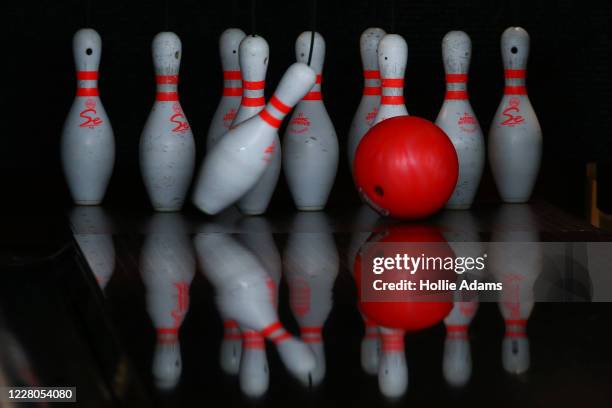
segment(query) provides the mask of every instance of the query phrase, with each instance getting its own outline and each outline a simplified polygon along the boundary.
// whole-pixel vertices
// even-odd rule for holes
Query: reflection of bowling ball
[[[355,182],[364,198],[371,206],[384,215],[390,215],[397,218],[414,219],[426,217],[441,209],[450,197],[455,188],[458,176],[458,158],[452,142],[440,128],[427,120],[412,116],[402,116],[384,120],[369,130],[358,146],[353,166]]]
[[[402,329],[408,331],[417,331],[435,325],[444,319],[450,312],[452,308],[452,292],[448,291],[437,292],[415,291],[405,292],[389,295],[390,301],[370,300],[364,300],[364,291],[370,289],[362,287],[364,283],[369,284],[370,280],[362,281],[361,254],[355,258],[354,272],[358,290],[359,306],[363,314],[380,326]],[[454,257],[454,253],[443,237],[436,228],[427,226],[407,225],[390,226],[386,233],[373,236],[368,242],[374,244],[397,243],[406,243],[406,247],[410,247],[410,253],[432,257]],[[377,277],[387,282],[396,281],[400,279],[406,279],[417,282],[425,278],[431,281],[446,280],[454,282],[457,275],[451,270],[426,270],[418,269],[414,275],[410,275],[403,272],[387,271]],[[381,245],[376,247],[376,256],[394,256],[397,252],[397,246],[392,247]]]

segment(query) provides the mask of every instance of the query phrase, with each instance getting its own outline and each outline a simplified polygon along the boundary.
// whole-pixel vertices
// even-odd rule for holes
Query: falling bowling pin
[[[98,205],[103,199],[112,174],[115,157],[115,144],[113,132],[109,119],[99,97],[97,84],[98,78],[98,69],[100,61],[102,48],[101,39],[98,33],[92,29],[81,29],[76,32],[73,38],[73,53],[75,61],[77,82],[76,96],[64,124],[61,140],[61,160],[63,169],[70,192],[74,201],[78,205]]]
[[[219,49],[223,74],[223,92],[218,106],[213,116],[208,130],[206,142],[207,151],[210,151],[217,142],[230,128],[234,120],[239,109],[243,92],[241,82],[241,74],[239,64],[239,45],[246,35],[243,31],[237,28],[227,28],[221,35],[219,41]]]
[[[380,28],[368,28],[362,34],[360,38],[360,50],[363,69],[364,83],[363,94],[356,112],[351,123],[348,138],[348,156],[351,173],[352,171],[352,165],[358,144],[370,128],[377,113],[379,108],[381,95],[380,80],[380,75],[377,50],[379,42],[386,33]]]
[[[442,43],[442,50],[444,66],[446,77],[446,92],[443,105],[436,120],[436,124],[447,134],[454,146],[459,160],[459,174],[456,187],[445,207],[451,209],[469,209],[478,189],[484,168],[485,156],[484,138],[478,121],[468,99],[467,86],[468,74],[471,56],[471,41],[468,35],[462,31],[451,31],[444,36]]]
[[[530,43],[529,34],[521,27],[510,27],[504,31],[501,40],[502,59],[504,64],[505,80],[504,95],[493,119],[490,130],[488,151],[490,164],[497,188],[503,201],[510,203],[521,203],[529,200],[538,175],[542,152],[542,132],[538,120],[528,97],[525,82]]]
[[[249,35],[242,40],[239,49],[240,70],[243,78],[243,94],[240,107],[232,125],[234,127],[261,112],[265,105],[264,93],[266,72],[269,59],[269,48],[266,40],[259,36]],[[265,171],[255,186],[242,197],[238,203],[238,207],[244,214],[255,215],[263,214],[266,210],[276,187],[281,169],[281,153],[280,142],[276,131],[274,137],[274,147],[270,162]]]
[[[178,36],[171,32],[161,32],[155,36],[152,45],[153,60],[155,69],[157,87],[156,100],[147,120],[140,139],[140,164],[143,180],[148,194],[155,211],[179,211],[182,207],[193,175],[195,156],[195,145],[193,135],[178,98],[177,88],[181,54],[181,42]]]
[[[335,179],[337,170],[339,150],[336,132],[322,100],[321,89],[322,72],[325,56],[325,41],[319,33],[308,31],[299,35],[296,41],[296,57],[298,62],[307,63],[311,55],[310,66],[317,74],[317,80],[315,85],[296,107],[287,127],[283,141],[283,165],[289,188],[297,209],[303,211],[318,211],[325,207]]]
[[[213,215],[218,213],[238,200],[255,186],[271,162],[275,147],[275,137],[284,117],[289,113],[291,109],[313,86],[316,76],[313,70],[303,63],[294,63],[288,69],[282,78],[273,96],[265,108],[257,115],[247,120],[228,132],[205,157],[196,182],[193,195],[193,203],[203,212]]]
[[[405,105],[404,96],[404,79],[408,55],[408,45],[402,36],[395,34],[386,34],[381,40],[378,46],[378,60],[380,69],[382,93],[380,105],[372,126],[377,124],[386,119],[399,116],[407,116],[408,112]]]

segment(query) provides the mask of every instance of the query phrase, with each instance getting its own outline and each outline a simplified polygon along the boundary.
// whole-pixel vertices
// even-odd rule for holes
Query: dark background
[[[116,166],[105,204],[149,208],[138,168],[138,144],[141,130],[154,100],[155,89],[150,44],[157,31],[172,30],[182,38],[183,50],[179,89],[182,104],[196,137],[198,159],[202,157],[208,124],[218,102],[222,85],[218,45],[219,34],[232,25],[261,35],[269,42],[271,53],[266,93],[268,97],[287,66],[294,61],[294,42],[299,33],[316,25],[328,44],[323,83],[324,100],[337,131],[341,149],[339,172],[329,205],[338,206],[358,201],[348,171],[346,149],[347,130],[361,95],[362,82],[358,40],[362,30],[373,25],[403,35],[410,47],[406,78],[406,100],[409,113],[434,121],[445,94],[440,42],[447,30],[464,29],[472,37],[473,53],[469,87],[471,101],[485,134],[503,92],[503,70],[499,47],[500,35],[507,26],[523,26],[531,35],[531,53],[528,69],[528,91],[544,132],[544,162],[535,193],[575,213],[581,213],[584,200],[584,164],[589,160],[605,161],[612,156],[610,136],[610,27],[612,5],[589,1],[428,1],[320,1],[316,4],[312,1],[103,1],[53,1],[5,2],[2,9],[4,83],[0,91],[3,136],[0,152],[3,203],[36,208],[64,207],[71,203],[59,162],[59,143],[62,125],[74,96],[75,84],[71,39],[76,30],[87,25],[99,31],[103,41],[99,86],[102,100],[113,125],[117,146]],[[272,204],[272,210],[293,206],[282,176]],[[479,193],[479,200],[498,199],[488,168]]]

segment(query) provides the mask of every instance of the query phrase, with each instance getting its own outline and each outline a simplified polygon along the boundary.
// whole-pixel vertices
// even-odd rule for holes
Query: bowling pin
[[[384,396],[390,398],[397,398],[402,396],[406,391],[408,384],[408,369],[405,357],[404,340],[404,333],[402,330],[386,328],[381,326],[380,331],[382,346],[378,375],[379,389]]]
[[[308,91],[314,84],[316,75],[306,64],[293,63],[283,76],[273,96],[265,108],[257,115],[247,120],[228,132],[205,157],[196,182],[193,195],[193,202],[201,211],[213,215],[221,211],[235,202],[254,187],[270,164],[276,147],[274,143],[278,128],[291,109]]]
[[[283,264],[289,290],[290,308],[300,328],[302,340],[309,345],[316,358],[316,367],[312,374],[313,385],[318,385],[324,380],[326,369],[326,361],[322,334],[324,325],[333,306],[333,289],[339,267],[339,255],[325,215],[321,213],[298,213],[294,220],[294,231],[299,231],[302,225],[307,225],[316,229],[321,232],[294,232],[289,235],[283,258]]]
[[[111,124],[100,99],[97,86],[99,66],[102,48],[101,39],[98,33],[92,29],[79,29],[73,37],[73,53],[75,61],[77,84],[76,96],[64,124],[61,139],[61,160],[64,173],[72,198],[77,205],[98,205],[103,199],[112,174],[115,157],[115,142]]]
[[[398,116],[407,116],[408,112],[405,105],[404,96],[404,79],[408,55],[408,45],[402,36],[395,34],[386,34],[380,41],[378,47],[378,61],[380,70],[382,93],[379,109],[373,122],[372,126],[386,119]]]
[[[485,154],[484,138],[478,121],[468,99],[467,86],[468,74],[471,56],[471,41],[468,35],[462,31],[451,31],[445,35],[442,41],[442,51],[446,80],[446,92],[443,104],[435,123],[446,133],[454,145],[459,161],[459,173],[456,187],[445,207],[451,209],[469,209],[478,189],[484,168]]]
[[[111,278],[115,268],[116,255],[112,237],[112,223],[102,207],[96,206],[75,206],[70,213],[70,220],[74,236],[102,292]]]
[[[505,30],[501,38],[502,59],[504,64],[505,80],[504,95],[492,121],[489,137],[488,151],[490,164],[497,188],[503,201],[510,203],[521,203],[529,200],[538,175],[542,152],[542,132],[538,120],[528,97],[525,82],[530,43],[529,34],[521,27],[511,27]]]
[[[322,100],[321,91],[321,77],[325,55],[325,41],[319,33],[314,33],[314,43],[312,40],[313,31],[307,31],[298,36],[295,47],[297,61],[305,63],[309,60],[311,44],[313,44],[312,57],[310,65],[317,75],[317,80],[315,85],[296,107],[288,124],[283,141],[283,165],[288,185],[298,211],[316,211],[324,208],[332,188],[337,172],[339,148],[336,132]]]
[[[371,126],[379,108],[381,95],[380,80],[380,74],[378,62],[377,48],[380,41],[386,32],[380,28],[368,28],[362,34],[360,38],[360,49],[363,69],[364,83],[363,94],[356,112],[350,126],[348,141],[348,156],[351,173],[353,171],[352,166],[356,150],[359,143]]]
[[[223,315],[236,321],[241,329],[255,331],[275,344],[281,359],[290,373],[304,384],[308,386],[316,363],[313,355],[308,346],[288,333],[279,321],[277,312],[271,298],[270,286],[274,284],[257,257],[229,235],[214,233],[198,233],[194,239],[197,256],[205,275],[214,287],[216,304]]]
[[[239,373],[240,362],[242,354],[242,336],[238,325],[235,321],[224,317],[223,320],[223,337],[221,341],[220,352],[219,351],[220,366],[224,372],[231,375],[235,375]]]
[[[195,145],[193,135],[178,98],[177,88],[181,54],[181,41],[175,33],[163,32],[156,35],[152,44],[153,59],[155,70],[157,87],[156,100],[146,122],[140,141],[140,164],[143,180],[148,194],[155,211],[179,211],[182,207],[193,175],[195,156]]]
[[[146,299],[147,309],[157,333],[157,341],[153,359],[153,375],[157,387],[163,390],[171,390],[177,386],[182,370],[182,363],[179,339],[179,330],[189,307],[189,288],[195,273],[195,259],[183,220],[179,214],[158,214],[154,215],[150,222],[150,232],[146,237],[140,255],[140,271],[146,290]]]
[[[241,74],[239,64],[239,46],[246,35],[243,31],[237,28],[229,28],[222,33],[219,40],[219,49],[223,74],[223,92],[218,106],[213,116],[208,130],[206,142],[207,151],[210,151],[217,142],[230,128],[238,112],[243,92],[241,81]]]
[[[455,301],[452,309],[449,315],[443,320],[446,328],[446,337],[444,345],[443,362],[443,374],[446,381],[452,386],[457,387],[461,387],[465,386],[471,377],[472,369],[472,363],[471,352],[468,334],[469,326],[475,315],[478,308],[478,300],[473,300],[469,301]]]
[[[269,59],[269,48],[265,39],[255,35],[251,35],[244,38],[240,45],[239,50],[240,67],[243,78],[243,95],[240,107],[232,125],[234,127],[261,112],[265,105],[264,93],[266,72]],[[270,162],[264,173],[254,187],[243,196],[238,203],[238,207],[244,214],[255,215],[263,214],[267,208],[278,181],[281,167],[281,153],[280,142],[276,131],[274,137],[274,147]]]

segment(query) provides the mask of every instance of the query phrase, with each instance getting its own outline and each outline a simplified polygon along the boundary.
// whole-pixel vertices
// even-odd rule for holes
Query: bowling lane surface
[[[594,296],[599,281],[578,263],[579,251],[568,252],[562,272],[525,270],[526,281],[537,287],[555,281],[558,297],[567,303],[541,302],[522,306],[514,319],[511,305],[487,301],[455,302],[448,318],[428,329],[405,335],[403,365],[386,367],[393,377],[383,381],[376,364],[387,360],[377,352],[381,336],[370,321],[367,326],[357,307],[358,299],[352,268],[360,247],[372,236],[393,228],[415,227],[381,218],[366,207],[334,212],[278,213],[273,216],[247,217],[232,209],[212,218],[192,212],[168,213],[119,212],[101,207],[73,207],[62,221],[30,220],[41,232],[34,239],[22,228],[9,229],[3,244],[10,244],[2,259],[4,281],[0,288],[0,385],[76,386],[78,399],[85,406],[191,406],[223,400],[224,406],[441,406],[472,406],[486,403],[495,406],[608,406],[612,400],[612,352],[609,347],[611,303],[569,302]],[[528,205],[481,205],[470,211],[444,211],[424,223],[450,243],[516,240],[535,242],[612,242],[611,236],[543,202]],[[398,378],[406,373],[404,388]]]

